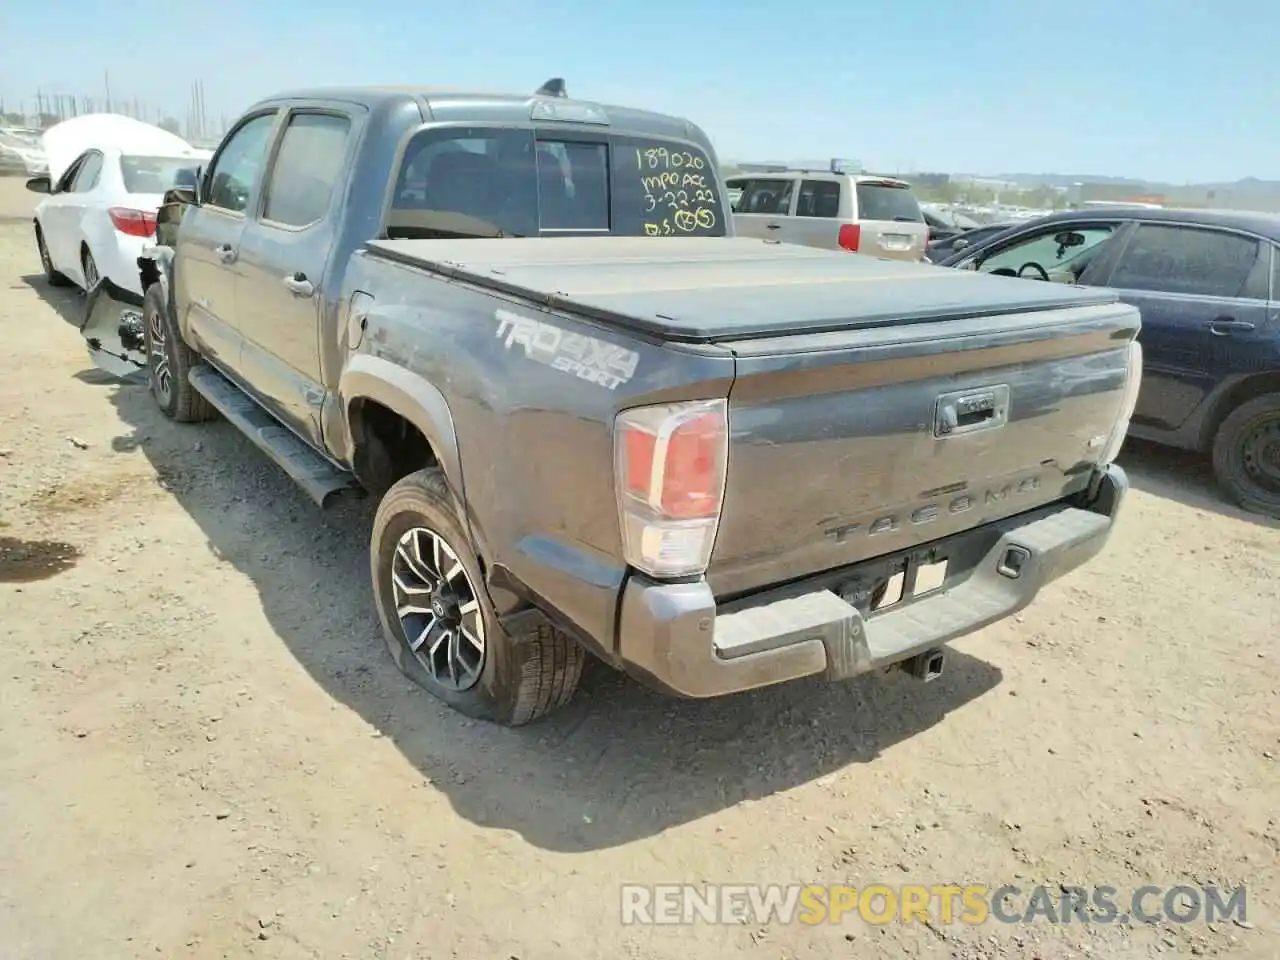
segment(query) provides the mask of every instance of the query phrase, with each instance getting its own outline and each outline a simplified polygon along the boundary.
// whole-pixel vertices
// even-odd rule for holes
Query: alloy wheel
[[[396,614],[409,649],[435,682],[446,689],[461,691],[471,688],[479,679],[485,658],[485,627],[477,590],[457,554],[439,534],[421,526],[407,531],[398,542],[392,564],[391,578]]]
[[[172,375],[167,348],[167,340],[163,314],[160,310],[152,308],[148,312],[147,322],[149,327],[150,343],[149,364],[152,388],[158,402],[163,406],[167,405],[172,395]]]

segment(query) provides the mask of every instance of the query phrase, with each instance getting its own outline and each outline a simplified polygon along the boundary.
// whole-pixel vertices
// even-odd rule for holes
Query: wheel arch
[[[461,505],[466,503],[461,461],[453,419],[444,395],[427,380],[386,359],[362,354],[351,358],[340,380],[339,388],[350,461],[359,482],[374,495],[380,495],[404,475],[432,464],[440,465],[451,493]]]
[[[1200,428],[1198,439],[1199,450],[1207,450],[1211,448],[1218,430],[1227,417],[1239,406],[1258,397],[1273,393],[1280,393],[1280,371],[1270,371],[1246,376],[1223,388],[1212,401]]]

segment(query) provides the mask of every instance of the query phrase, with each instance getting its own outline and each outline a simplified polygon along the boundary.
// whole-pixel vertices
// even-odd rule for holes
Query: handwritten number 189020
[[[707,165],[703,159],[687,151],[674,151],[663,148],[652,148],[647,150],[636,149],[637,166],[645,193],[646,213],[655,215],[655,220],[643,223],[646,235],[653,236],[673,235],[711,229],[717,224],[717,217],[714,208],[717,202],[716,194],[703,171]],[[659,212],[660,205],[666,209]]]

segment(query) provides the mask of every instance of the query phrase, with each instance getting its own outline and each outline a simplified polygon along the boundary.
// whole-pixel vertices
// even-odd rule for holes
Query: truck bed
[[[1110,291],[1000,277],[747,238],[656,238],[602,237],[438,240],[373,240],[368,246],[372,254],[615,324],[665,341],[709,342],[788,334],[871,328],[891,324],[956,320],[1114,303],[1118,298]]]
[[[729,401],[730,449],[723,507],[707,579],[717,598],[725,601],[810,575],[892,555],[1073,496],[1084,490],[1115,426],[1127,377],[1129,346],[1140,326],[1139,313],[1108,291],[971,273],[749,239],[545,239],[376,241],[371,252],[485,290],[501,291],[659,343],[712,342],[735,358]]]

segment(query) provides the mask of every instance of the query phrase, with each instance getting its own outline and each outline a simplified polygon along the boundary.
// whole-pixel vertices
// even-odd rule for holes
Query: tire
[[[208,401],[192,387],[188,380],[188,371],[202,363],[200,356],[182,340],[169,310],[164,288],[161,283],[153,283],[145,292],[143,309],[145,345],[148,359],[149,388],[161,411],[169,418],[177,422],[200,422],[213,419],[217,412]]]
[[[1212,453],[1214,470],[1219,485],[1230,498],[1244,508],[1253,512],[1280,517],[1280,393],[1272,393],[1249,400],[1232,411],[1220,425],[1214,439]]]
[[[54,268],[48,252],[41,227],[37,224],[35,228],[35,233],[39,256],[46,281],[50,286],[63,287],[71,285],[70,280]]]
[[[84,289],[86,293],[90,292],[102,278],[92,255],[87,246],[82,249],[81,257],[82,275],[84,279]]]
[[[432,467],[408,475],[392,486],[380,503],[374,520],[370,556],[374,595],[385,641],[396,664],[407,677],[463,714],[509,726],[526,724],[569,702],[576,689],[587,653],[568,635],[544,623],[525,636],[511,637],[499,624],[483,585],[482,575],[440,468]],[[440,564],[427,555],[438,539],[442,543]],[[437,574],[453,570],[453,574],[442,587]],[[401,617],[396,604],[419,611]]]

